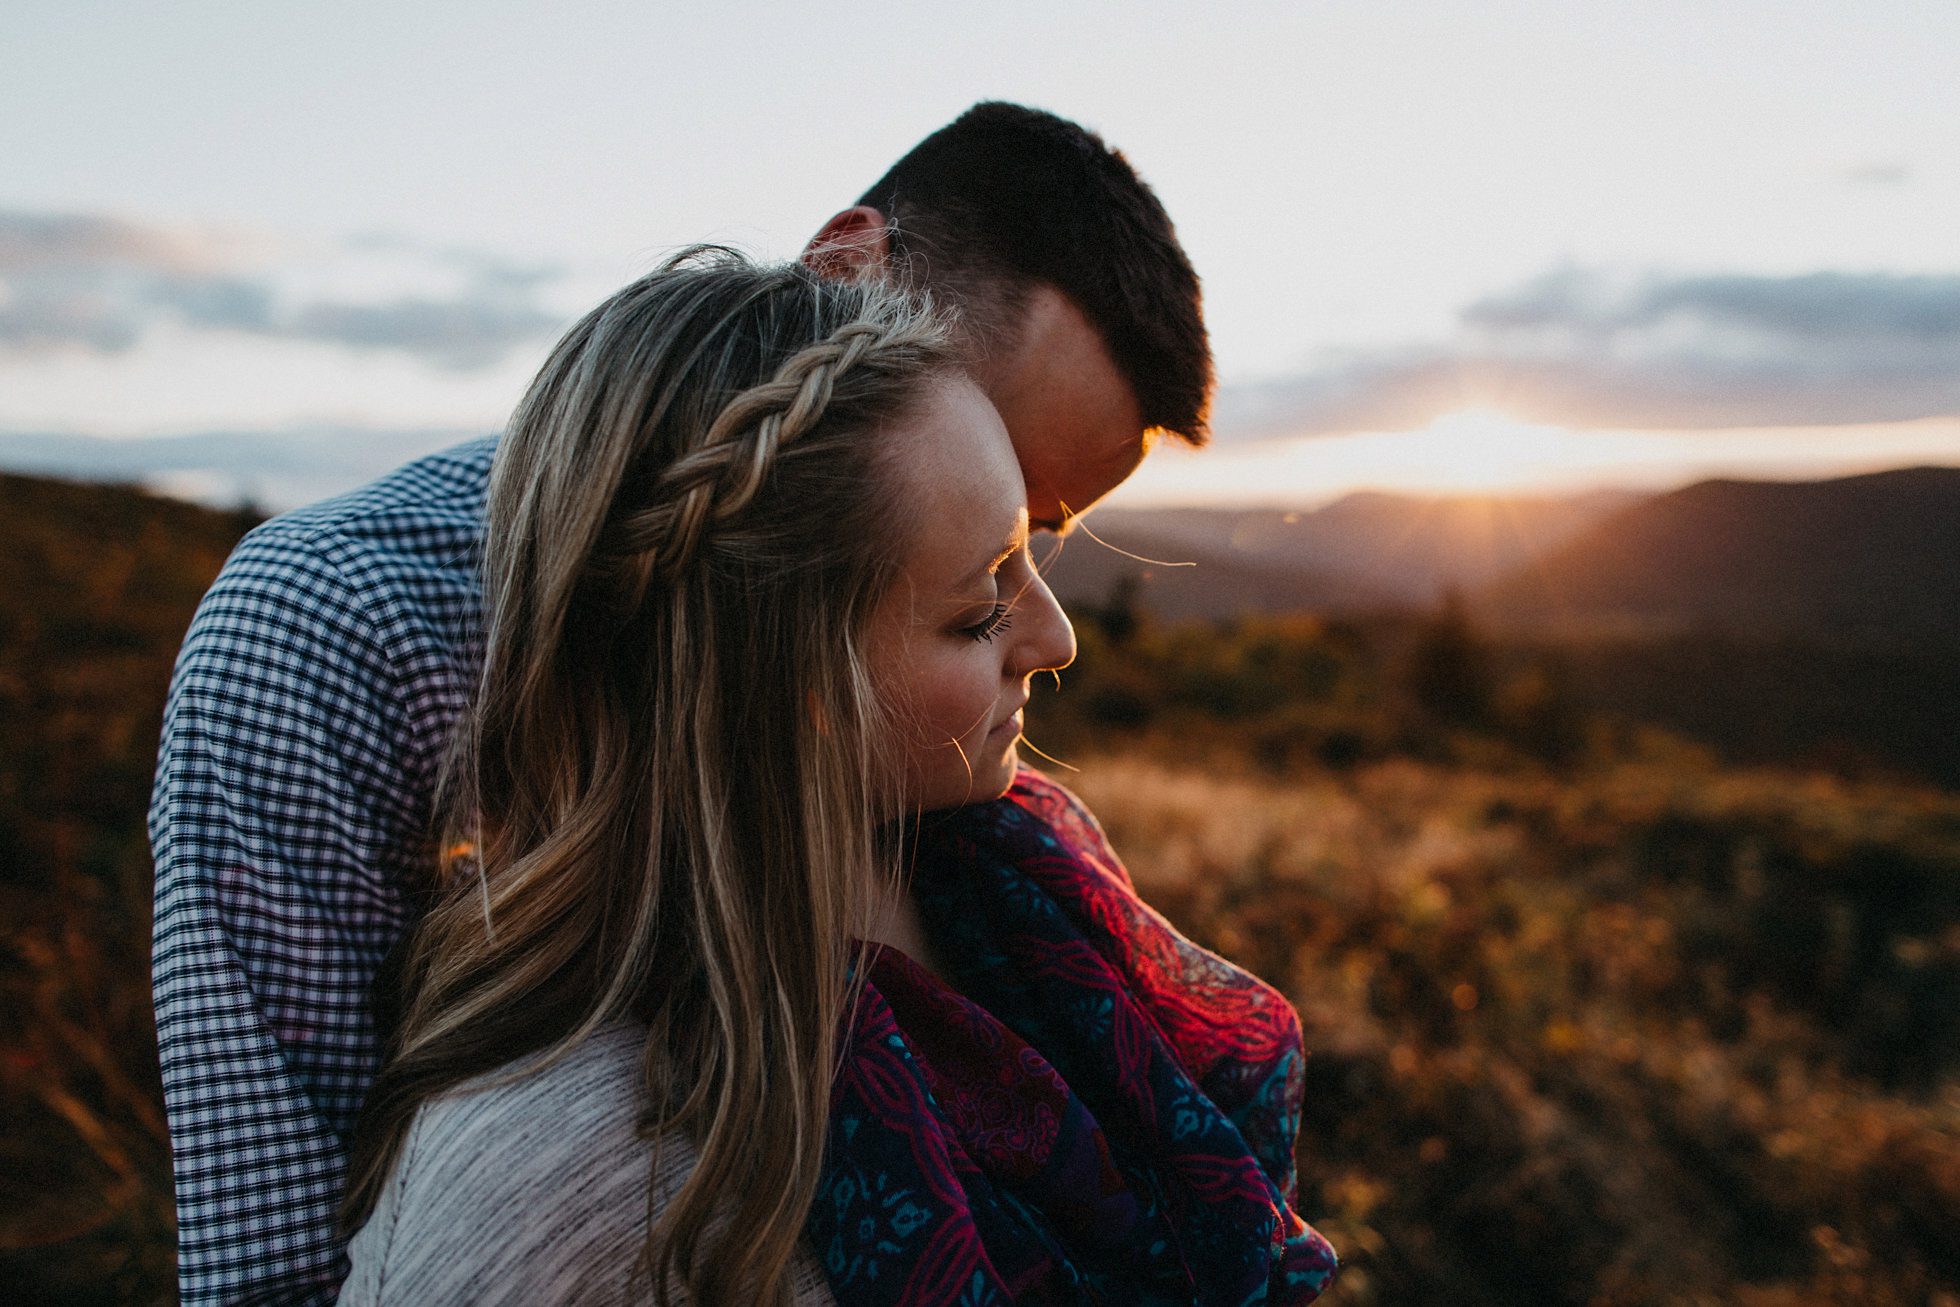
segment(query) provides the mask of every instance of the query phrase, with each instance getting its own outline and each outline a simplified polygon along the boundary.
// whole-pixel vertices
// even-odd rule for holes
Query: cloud
[[[0,468],[32,475],[141,484],[165,493],[225,508],[249,502],[269,511],[280,511],[351,490],[413,459],[488,434],[479,430],[433,427],[386,428],[317,426],[265,431],[214,431],[164,437],[113,439],[67,434],[0,430]]]
[[[485,253],[425,247],[396,237],[367,237],[303,254],[276,250],[262,242],[166,230],[98,216],[0,212],[0,352],[19,353],[68,348],[113,355],[135,349],[153,332],[166,327],[329,344],[352,350],[398,352],[441,367],[466,370],[488,366],[561,327],[565,317],[542,302],[542,293],[562,270],[515,264]],[[359,293],[333,292],[336,282],[357,287]]]
[[[474,295],[450,300],[407,298],[380,304],[316,302],[301,306],[291,317],[283,334],[361,349],[404,351],[443,365],[466,369],[496,363],[510,348],[536,339],[562,322],[560,317],[524,303]]]
[[[1244,437],[1410,429],[1460,407],[1495,407],[1522,419],[1571,427],[1681,429],[1874,423],[1960,414],[1960,276],[1823,272],[1784,277],[1733,275],[1640,278],[1567,268],[1474,303],[1461,310],[1457,332],[1443,342],[1325,357],[1293,377],[1221,394],[1215,425],[1222,434]]]
[[[0,272],[37,267],[69,267],[126,262],[165,268],[183,268],[196,263],[193,248],[180,238],[112,219],[88,216],[0,212]]]
[[[1867,160],[1853,163],[1843,168],[1840,175],[1845,181],[1854,185],[1880,187],[1900,186],[1911,180],[1913,170],[1907,163],[1895,160]]]
[[[1960,276],[1817,273],[1782,278],[1724,275],[1655,280],[1617,291],[1602,277],[1564,270],[1517,290],[1472,304],[1461,316],[1469,326],[1500,331],[1547,328],[1577,332],[1594,339],[1653,328],[1671,322],[1733,328],[1775,336],[1887,344],[1960,342]]]

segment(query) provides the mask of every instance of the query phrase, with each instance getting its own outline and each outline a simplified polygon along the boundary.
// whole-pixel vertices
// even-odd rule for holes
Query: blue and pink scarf
[[[1304,1052],[1298,1018],[1280,993],[1185,939],[1141,900],[1092,817],[1060,786],[1024,768],[1006,799],[929,819],[919,828],[914,887],[924,927],[959,993],[890,948],[875,955],[853,1024],[833,1107],[823,1183],[806,1230],[839,1303],[977,1307],[987,1304],[1230,1305],[1309,1303],[1329,1284],[1337,1263],[1331,1246],[1291,1210]]]

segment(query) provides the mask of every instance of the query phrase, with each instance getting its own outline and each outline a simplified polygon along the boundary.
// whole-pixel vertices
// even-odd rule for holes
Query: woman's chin
[[[1018,731],[999,751],[990,757],[985,768],[975,767],[974,802],[989,801],[1003,797],[1008,791],[1018,770],[1019,760],[1018,750],[1019,738]]]
[[[984,802],[999,799],[1008,793],[1018,769],[1018,750],[1014,745],[1010,745],[1004,756],[990,771],[987,783],[984,787],[976,783],[974,796],[970,802]]]
[[[957,776],[947,777],[944,784],[925,788],[909,806],[916,812],[941,811],[999,799],[1008,792],[1018,769],[1017,740],[1010,740],[1002,750],[973,758],[970,769]]]

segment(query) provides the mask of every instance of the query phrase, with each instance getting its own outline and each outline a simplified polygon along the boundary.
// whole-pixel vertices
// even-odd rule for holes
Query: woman
[[[1015,758],[1030,676],[1073,657],[1073,633],[1029,561],[1023,487],[1006,434],[928,307],[877,284],[836,284],[712,251],[686,255],[618,294],[572,329],[533,384],[499,450],[486,523],[486,669],[450,769],[454,872],[412,943],[409,1003],[362,1120],[348,1192],[353,1268],[342,1302],[1304,1302],[1331,1274],[1331,1251],[1287,1209],[1300,1054],[1298,1024],[1280,997],[1185,942],[1141,905],[1086,814]]]

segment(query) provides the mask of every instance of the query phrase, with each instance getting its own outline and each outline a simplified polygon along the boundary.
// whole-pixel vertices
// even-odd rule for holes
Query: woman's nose
[[[1075,659],[1077,647],[1072,624],[1044,580],[1036,573],[1018,606],[1026,621],[1017,621],[1014,631],[1022,637],[1010,666],[1010,673],[1019,678],[1041,671],[1058,670],[1069,665]]]

